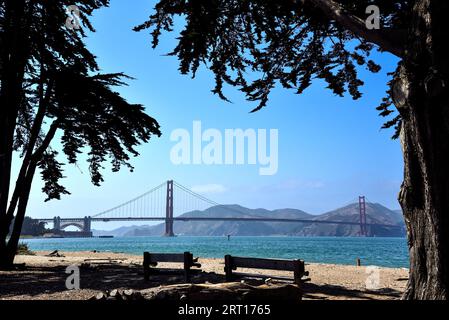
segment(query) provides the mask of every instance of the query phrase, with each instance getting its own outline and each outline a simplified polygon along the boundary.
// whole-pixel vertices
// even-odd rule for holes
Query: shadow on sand
[[[80,270],[80,287],[84,290],[89,290],[86,297],[78,296],[77,299],[86,299],[95,294],[95,291],[104,291],[116,289],[125,289],[142,290],[162,285],[179,284],[184,282],[183,274],[175,270],[169,269],[163,274],[154,275],[149,281],[143,281],[143,271],[141,266],[136,264],[131,265],[115,263],[97,265],[93,264],[81,265]],[[65,283],[68,276],[65,266],[30,266],[21,271],[0,271],[0,299],[7,299],[21,298],[23,296],[27,298],[38,299],[43,295],[48,297],[60,293],[68,293]],[[351,290],[342,286],[330,285],[319,285],[312,283],[304,283],[304,298],[309,300],[340,299],[373,299],[369,291]],[[191,278],[191,283],[225,283],[224,275],[202,272],[195,272]],[[387,289],[370,292],[385,299],[398,299],[402,294],[398,291]],[[263,280],[247,279],[248,284],[257,285],[262,284]],[[73,298],[70,294],[67,298]]]

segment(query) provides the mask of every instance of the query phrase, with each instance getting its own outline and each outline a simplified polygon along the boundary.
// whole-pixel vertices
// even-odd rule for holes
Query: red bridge
[[[367,223],[366,206],[366,200],[364,196],[359,196],[359,208],[360,220],[356,222],[310,219],[282,218],[274,217],[258,216],[244,217],[246,213],[233,207],[223,206],[179,184],[172,180],[170,180],[133,199],[107,210],[91,216],[87,216],[80,218],[69,218],[55,217],[52,219],[36,219],[43,222],[53,222],[53,228],[56,233],[61,232],[67,227],[74,226],[80,230],[80,234],[86,236],[91,236],[91,222],[98,222],[123,221],[165,221],[165,235],[170,237],[174,236],[173,226],[175,221],[231,221],[262,222],[274,222],[320,224],[351,225],[360,226],[360,236],[370,236],[369,230],[373,227],[382,227],[396,229],[401,229],[404,227],[397,225],[374,223]],[[217,206],[225,208],[226,213],[234,214],[234,216],[213,217],[203,216],[198,211]],[[173,204],[176,193],[176,205]],[[176,217],[174,211],[175,207],[177,212]],[[242,217],[235,216],[235,214],[240,215]]]

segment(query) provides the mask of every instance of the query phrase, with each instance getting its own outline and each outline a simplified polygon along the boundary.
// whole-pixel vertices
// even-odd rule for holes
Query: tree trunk
[[[449,255],[449,89],[449,72],[447,54],[447,41],[448,29],[445,16],[449,10],[449,1],[417,0],[414,8],[407,51],[392,87],[392,96],[395,104],[402,117],[401,140],[404,156],[404,179],[399,196],[407,228],[410,259],[410,272],[408,285],[404,295],[405,299],[448,299]]]
[[[1,71],[0,110],[0,267],[8,263],[6,258],[8,253],[7,242],[7,238],[13,217],[7,214],[10,189],[12,160],[14,136],[19,109],[23,96],[22,84],[23,82],[29,48],[28,34],[26,18],[26,6],[24,0],[10,0],[5,1],[4,12],[4,27],[0,33],[2,45],[0,49],[0,56],[2,67]]]
[[[0,56],[2,67],[1,71],[0,110],[0,264],[2,264],[1,257],[4,256],[6,250],[6,238],[8,234],[12,218],[7,215],[7,204],[9,197],[9,188],[11,177],[11,172],[14,134],[17,116],[22,97],[22,84],[25,70],[27,51],[29,50],[25,27],[25,4],[24,0],[10,0],[5,2],[4,17],[4,27],[0,35],[2,39],[2,47],[0,50]]]
[[[20,238],[23,222],[25,217],[26,209],[28,204],[30,192],[36,168],[36,163],[32,163],[28,169],[27,176],[24,181],[22,185],[15,187],[21,190],[19,199],[18,204],[16,216],[15,216],[13,229],[5,251],[5,255],[0,258],[6,267],[13,265],[14,260],[17,250],[18,245]]]

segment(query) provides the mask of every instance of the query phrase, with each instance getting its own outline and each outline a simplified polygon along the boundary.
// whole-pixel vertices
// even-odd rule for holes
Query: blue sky
[[[302,96],[281,88],[273,90],[268,107],[254,114],[249,113],[256,105],[246,101],[241,93],[233,88],[225,88],[233,104],[224,102],[210,92],[214,85],[212,74],[203,67],[195,79],[179,74],[177,58],[164,56],[175,45],[174,34],[165,35],[156,51],[152,49],[148,32],[135,33],[131,29],[146,19],[152,11],[154,1],[124,1],[112,0],[110,7],[95,12],[92,22],[97,31],[86,40],[90,50],[96,54],[103,72],[123,72],[135,78],[127,87],[118,89],[130,102],[144,104],[148,113],[160,122],[163,135],[138,148],[141,155],[132,161],[135,168],[133,174],[125,169],[118,173],[105,172],[105,181],[100,188],[91,186],[86,164],[81,161],[77,167],[66,166],[64,183],[72,194],[59,201],[45,202],[40,190],[42,183],[37,176],[31,194],[28,214],[33,217],[74,216],[91,215],[134,197],[171,178],[182,184],[202,191],[204,195],[220,203],[236,203],[253,208],[264,207],[269,209],[291,207],[317,214],[346,204],[360,195],[366,195],[368,199],[394,209],[398,208],[397,197],[402,177],[403,167],[399,141],[391,141],[392,130],[379,130],[385,120],[379,117],[375,108],[384,95],[388,78],[385,73],[394,70],[397,60],[388,54],[375,54],[376,61],[384,67],[380,74],[361,73],[364,84],[362,98],[354,102],[350,97],[341,98],[335,96],[318,80]],[[171,131],[182,128],[192,131],[192,123],[200,119],[203,129],[215,128],[221,131],[234,128],[279,129],[279,170],[275,176],[261,176],[254,165],[229,166],[211,165],[173,165],[170,159],[170,150],[176,144],[170,140]],[[110,228],[116,226],[110,224],[94,228]]]

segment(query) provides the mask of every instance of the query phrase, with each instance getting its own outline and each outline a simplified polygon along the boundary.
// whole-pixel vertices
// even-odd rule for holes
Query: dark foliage
[[[159,126],[156,120],[149,116],[142,105],[127,102],[114,88],[124,85],[130,78],[121,73],[105,74],[101,73],[95,57],[86,47],[84,40],[87,31],[95,31],[89,21],[89,17],[94,10],[108,5],[108,0],[62,1],[32,0],[8,0],[0,2],[0,156],[0,266],[11,262],[23,221],[35,170],[39,168],[44,185],[42,190],[47,196],[47,200],[58,199],[69,192],[61,183],[65,162],[76,164],[80,153],[86,153],[92,183],[98,186],[103,180],[102,172],[106,167],[105,163],[109,161],[112,171],[117,171],[124,166],[132,170],[130,158],[138,155],[136,148],[139,144],[148,142],[153,135],[160,136]],[[18,152],[23,159],[13,192],[9,192],[13,152]],[[79,10],[79,20],[68,12],[67,8],[75,4]],[[59,139],[63,149],[59,154],[51,146],[55,139]],[[6,237],[11,224],[13,225],[11,238],[6,245]],[[71,28],[79,21],[80,28]]]
[[[35,255],[35,253],[29,249],[28,245],[25,243],[19,243],[17,250],[17,254],[20,255]]]
[[[29,44],[26,71],[23,87],[23,103],[19,107],[14,145],[16,150],[25,155],[29,147],[32,129],[40,108],[44,109],[45,117],[34,150],[38,152],[45,139],[45,130],[54,125],[62,132],[63,153],[67,156],[69,163],[76,163],[78,154],[86,150],[89,156],[88,160],[92,181],[95,185],[99,185],[103,180],[100,170],[104,161],[110,159],[113,171],[117,171],[124,165],[131,168],[129,155],[138,156],[135,146],[150,139],[151,134],[160,135],[159,127],[156,121],[145,113],[142,105],[129,103],[115,91],[111,87],[124,85],[123,79],[128,78],[123,74],[98,74],[99,69],[94,57],[85,46],[83,39],[85,35],[84,29],[71,30],[65,27],[68,16],[65,7],[76,4],[80,10],[82,23],[87,30],[94,31],[88,19],[92,11],[108,4],[108,1],[33,1],[27,2],[27,40]],[[69,193],[58,182],[62,177],[63,164],[57,157],[57,152],[48,147],[42,154],[38,161],[45,184],[43,191],[47,194],[49,199],[59,199],[61,194]]]
[[[23,223],[21,235],[32,236],[41,236],[45,234],[48,231],[45,226],[45,222],[40,222],[36,220],[26,216]]]
[[[158,45],[160,36],[163,31],[173,31],[175,16],[182,16],[185,20],[185,25],[179,36],[177,45],[170,54],[178,57],[180,64],[180,73],[194,75],[203,62],[215,75],[215,87],[212,91],[223,99],[228,100],[222,90],[225,83],[239,88],[250,101],[257,101],[258,105],[252,112],[259,110],[267,104],[270,92],[278,82],[285,88],[291,89],[300,95],[316,78],[324,80],[330,90],[339,97],[348,94],[355,100],[361,97],[360,87],[364,84],[358,76],[358,68],[363,67],[372,72],[378,72],[381,67],[369,58],[373,45],[358,35],[349,31],[325,15],[315,6],[314,1],[304,1],[282,0],[278,1],[228,0],[175,0],[160,0],[155,7],[155,12],[148,21],[135,28],[137,32],[148,28],[151,32],[153,48]],[[404,29],[408,18],[410,1],[381,0],[374,3],[382,9],[381,22],[384,32],[393,32]],[[366,19],[365,8],[374,1],[364,0],[337,1],[347,13],[361,19]],[[389,115],[386,103],[381,106],[382,115]],[[386,126],[398,124],[396,120]]]

